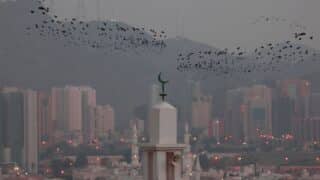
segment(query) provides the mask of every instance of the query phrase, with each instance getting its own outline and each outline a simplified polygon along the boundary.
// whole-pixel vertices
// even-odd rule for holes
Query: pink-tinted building
[[[65,114],[65,118],[67,122],[66,126],[68,131],[71,132],[81,132],[82,130],[82,97],[81,90],[77,87],[72,86],[68,86],[64,88],[64,94]]]
[[[294,125],[292,136],[293,134],[294,140],[295,140],[302,143],[305,142],[307,142],[320,141],[320,117],[314,117],[310,118],[308,118],[302,119],[296,118],[294,119],[295,127]]]
[[[57,131],[66,131],[66,123],[64,111],[64,105],[65,107],[64,98],[64,92],[63,88],[52,88],[51,91],[51,116],[53,123],[56,128],[55,134],[57,134],[56,130]]]
[[[215,120],[210,121],[208,131],[208,136],[211,137],[215,137],[218,142],[220,142],[220,141],[224,136],[224,123],[223,121],[219,119],[215,119]]]
[[[192,127],[197,128],[202,128],[207,129],[210,122],[212,118],[211,119],[212,97],[210,96],[204,96],[202,95],[198,97],[194,97],[192,103]]]
[[[96,137],[107,136],[109,132],[113,132],[114,131],[115,121],[115,116],[114,109],[109,105],[105,105],[107,106],[96,106],[95,110],[94,108],[95,127],[95,133]]]
[[[212,119],[212,98],[211,96],[207,96],[202,94],[200,82],[195,82],[193,85],[192,92],[192,96],[191,115],[191,124],[193,128],[201,128],[205,130],[207,130],[209,124]]]
[[[240,143],[247,142],[251,140],[256,140],[260,134],[265,134],[272,135],[272,90],[264,85],[256,85],[246,88],[240,88],[228,91],[227,94],[226,108],[225,119],[225,136],[232,140],[233,142]]]

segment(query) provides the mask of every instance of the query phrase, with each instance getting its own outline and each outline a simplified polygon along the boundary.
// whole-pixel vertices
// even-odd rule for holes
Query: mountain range
[[[116,116],[116,123],[118,127],[124,127],[128,121],[133,117],[133,109],[144,104],[148,104],[148,96],[150,93],[150,87],[152,83],[157,83],[157,76],[159,72],[163,72],[164,78],[170,80],[168,87],[169,101],[178,106],[182,107],[188,90],[188,81],[201,77],[205,93],[214,94],[214,106],[216,114],[223,115],[221,106],[223,99],[219,94],[223,94],[226,89],[248,84],[254,81],[300,76],[313,73],[312,77],[315,77],[319,68],[319,63],[314,63],[308,62],[279,73],[257,73],[253,75],[248,75],[236,74],[238,78],[243,76],[242,80],[229,78],[217,77],[207,73],[188,72],[184,73],[177,71],[177,65],[176,56],[181,52],[195,51],[203,49],[218,49],[201,43],[192,41],[182,37],[171,38],[165,40],[167,47],[160,51],[151,51],[138,49],[122,51],[112,51],[109,49],[96,49],[85,46],[66,46],[67,40],[62,39],[56,40],[52,38],[45,38],[36,33],[27,33],[26,28],[42,19],[29,13],[31,9],[38,6],[34,0],[18,0],[16,1],[0,2],[0,86],[14,86],[39,90],[49,91],[51,87],[69,85],[88,85],[93,87],[97,90],[98,104],[110,104],[115,108]],[[100,22],[87,22],[93,26]]]

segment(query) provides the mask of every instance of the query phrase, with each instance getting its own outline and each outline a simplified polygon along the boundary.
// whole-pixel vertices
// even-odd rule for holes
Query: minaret
[[[201,178],[201,173],[202,171],[199,158],[199,155],[197,155],[195,164],[194,171],[193,176],[194,174],[193,178],[194,176],[193,180],[200,180]]]
[[[190,139],[189,126],[187,122],[185,125],[185,127],[184,142],[186,147],[185,147],[184,151],[183,160],[184,176],[184,180],[189,180],[191,175],[192,175],[192,171],[193,159],[192,161],[193,156],[191,152]]]
[[[162,101],[153,106],[151,110],[150,128],[150,142],[141,146],[143,153],[143,172],[144,180],[182,180],[182,175],[183,171],[182,166],[182,157],[185,146],[181,144],[177,144],[177,109],[165,101],[165,97],[168,95],[164,91],[164,84],[168,83],[168,81],[163,81],[161,78],[161,73],[158,78],[160,83],[162,83],[162,91],[159,95],[162,97]]]
[[[131,154],[131,163],[132,167],[139,167],[140,165],[139,161],[139,157],[138,140],[138,133],[137,128],[135,123],[133,126],[132,137]]]

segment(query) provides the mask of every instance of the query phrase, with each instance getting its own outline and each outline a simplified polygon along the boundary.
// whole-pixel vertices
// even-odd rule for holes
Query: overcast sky
[[[102,19],[114,19],[138,26],[152,27],[160,30],[165,29],[168,35],[172,37],[183,35],[190,39],[202,42],[221,48],[234,48],[239,45],[249,48],[252,48],[265,41],[286,40],[291,36],[294,30],[289,27],[290,22],[295,22],[307,26],[307,32],[315,33],[318,40],[320,37],[320,0],[101,0],[100,6]],[[77,17],[77,0],[54,0],[54,5],[55,13],[65,17]],[[85,0],[86,11],[85,13],[88,19],[96,19],[97,15],[96,0]],[[264,23],[252,24],[253,21],[261,16],[274,16],[287,19],[287,22],[279,23]],[[320,49],[320,41],[309,42],[309,45]]]

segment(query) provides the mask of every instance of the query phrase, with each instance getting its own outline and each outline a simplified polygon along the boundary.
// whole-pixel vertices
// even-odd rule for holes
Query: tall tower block
[[[143,153],[143,166],[144,180],[181,180],[183,172],[182,165],[182,158],[183,152],[185,145],[181,144],[177,144],[177,111],[175,107],[164,101],[153,106],[151,110],[150,128],[149,138],[150,136],[150,142],[141,146]]]

